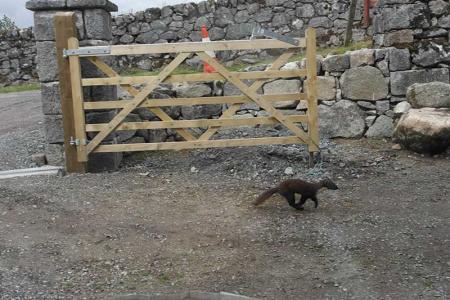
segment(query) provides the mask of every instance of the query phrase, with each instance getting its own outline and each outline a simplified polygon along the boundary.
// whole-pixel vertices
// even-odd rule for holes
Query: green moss
[[[0,93],[10,93],[17,92],[40,90],[40,85],[37,83],[29,83],[31,84],[26,84],[10,86],[2,87],[0,89]]]

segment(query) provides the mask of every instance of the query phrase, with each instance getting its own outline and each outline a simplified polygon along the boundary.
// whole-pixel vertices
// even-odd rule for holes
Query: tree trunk
[[[351,43],[352,39],[352,32],[355,15],[357,0],[351,0],[350,8],[349,12],[349,16],[347,26],[346,35],[344,45],[347,46]]]

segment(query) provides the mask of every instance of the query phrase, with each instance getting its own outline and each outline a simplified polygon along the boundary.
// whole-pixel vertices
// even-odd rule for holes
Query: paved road
[[[41,108],[41,100],[40,91],[32,91],[30,92],[10,93],[4,94],[0,94],[0,136],[17,131],[30,128],[35,129],[43,120],[43,116]]]

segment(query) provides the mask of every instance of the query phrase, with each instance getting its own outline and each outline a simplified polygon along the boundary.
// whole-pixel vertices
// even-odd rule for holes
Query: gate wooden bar
[[[311,28],[306,31],[306,38],[298,39],[298,45],[293,45],[282,41],[269,39],[236,41],[194,42],[165,44],[104,46],[100,47],[79,47],[77,39],[72,35],[62,34],[68,28],[60,26],[57,43],[67,45],[69,51],[65,51],[70,67],[70,86],[62,87],[62,93],[71,92],[73,110],[64,112],[63,118],[72,122],[74,128],[65,136],[75,137],[75,145],[70,151],[76,150],[76,155],[65,156],[75,164],[87,162],[90,153],[159,150],[175,150],[201,148],[247,146],[278,144],[293,144],[302,143],[307,145],[311,159],[313,153],[319,151],[319,142],[316,83],[317,79],[316,60],[316,43],[315,30]],[[228,81],[240,90],[243,95],[208,97],[165,99],[151,99],[151,93],[162,83],[191,82],[206,82],[215,80]],[[242,72],[232,72],[211,57],[205,52],[212,51],[247,50],[250,49],[286,49],[271,65],[266,71]],[[175,54],[175,58],[156,75],[150,76],[121,76],[102,60],[101,56],[116,55],[148,55],[150,54]],[[103,140],[114,131],[143,129],[152,130],[169,128],[174,130],[185,140],[173,142],[122,144],[102,144]],[[217,131],[225,127],[272,125],[284,125],[293,135],[288,136],[233,139],[212,139]],[[217,119],[174,120],[161,108],[175,106],[209,105],[209,104],[229,104],[228,109]],[[266,82],[282,78],[299,78],[307,78],[307,92],[286,94],[262,95],[257,92]],[[82,87],[119,85],[133,97],[132,100],[84,101]],[[204,73],[180,75],[173,74],[174,70],[192,55],[196,55],[215,69],[217,73]],[[282,110],[276,109],[273,105],[274,101],[307,100],[307,111],[305,115],[285,115]],[[121,110],[108,123],[96,124],[85,124],[85,111],[115,109]],[[268,116],[249,118],[234,118],[241,105],[247,103],[255,103],[267,112]],[[294,70],[279,70],[292,56],[306,47],[306,69]],[[137,108],[146,108],[159,118],[159,121],[134,122],[126,122],[126,117]],[[80,59],[87,59],[105,74],[104,78],[81,78]],[[65,15],[57,15],[59,22],[73,23],[73,16]],[[189,128],[207,128],[202,134],[195,133]],[[308,132],[300,128],[299,123],[307,124]],[[97,133],[91,140],[87,138],[87,133]],[[143,85],[141,89],[134,88],[136,84]],[[254,83],[249,85],[243,80],[249,80]],[[60,80],[68,80],[67,75]],[[64,60],[59,52],[59,59]]]

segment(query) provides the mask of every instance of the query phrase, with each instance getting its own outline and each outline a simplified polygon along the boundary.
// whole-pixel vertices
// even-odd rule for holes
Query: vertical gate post
[[[71,173],[73,172],[82,173],[86,172],[86,162],[79,161],[77,157],[77,148],[73,145],[71,145],[70,141],[75,139],[76,135],[75,127],[76,128],[74,113],[74,102],[72,94],[71,77],[70,67],[68,59],[63,57],[63,50],[69,48],[68,42],[70,38],[76,38],[77,36],[73,12],[61,12],[56,14],[54,19],[56,43],[56,51],[59,77],[61,101],[61,109],[63,117],[64,140],[65,160],[67,172]]]
[[[311,168],[314,164],[314,152],[319,152],[319,145],[320,141],[319,134],[317,94],[316,84],[317,80],[317,68],[316,45],[316,30],[313,28],[308,28],[306,32],[306,47],[307,69],[307,81],[308,113],[308,133],[310,140],[308,146],[308,150],[310,154],[310,158],[309,163]]]

